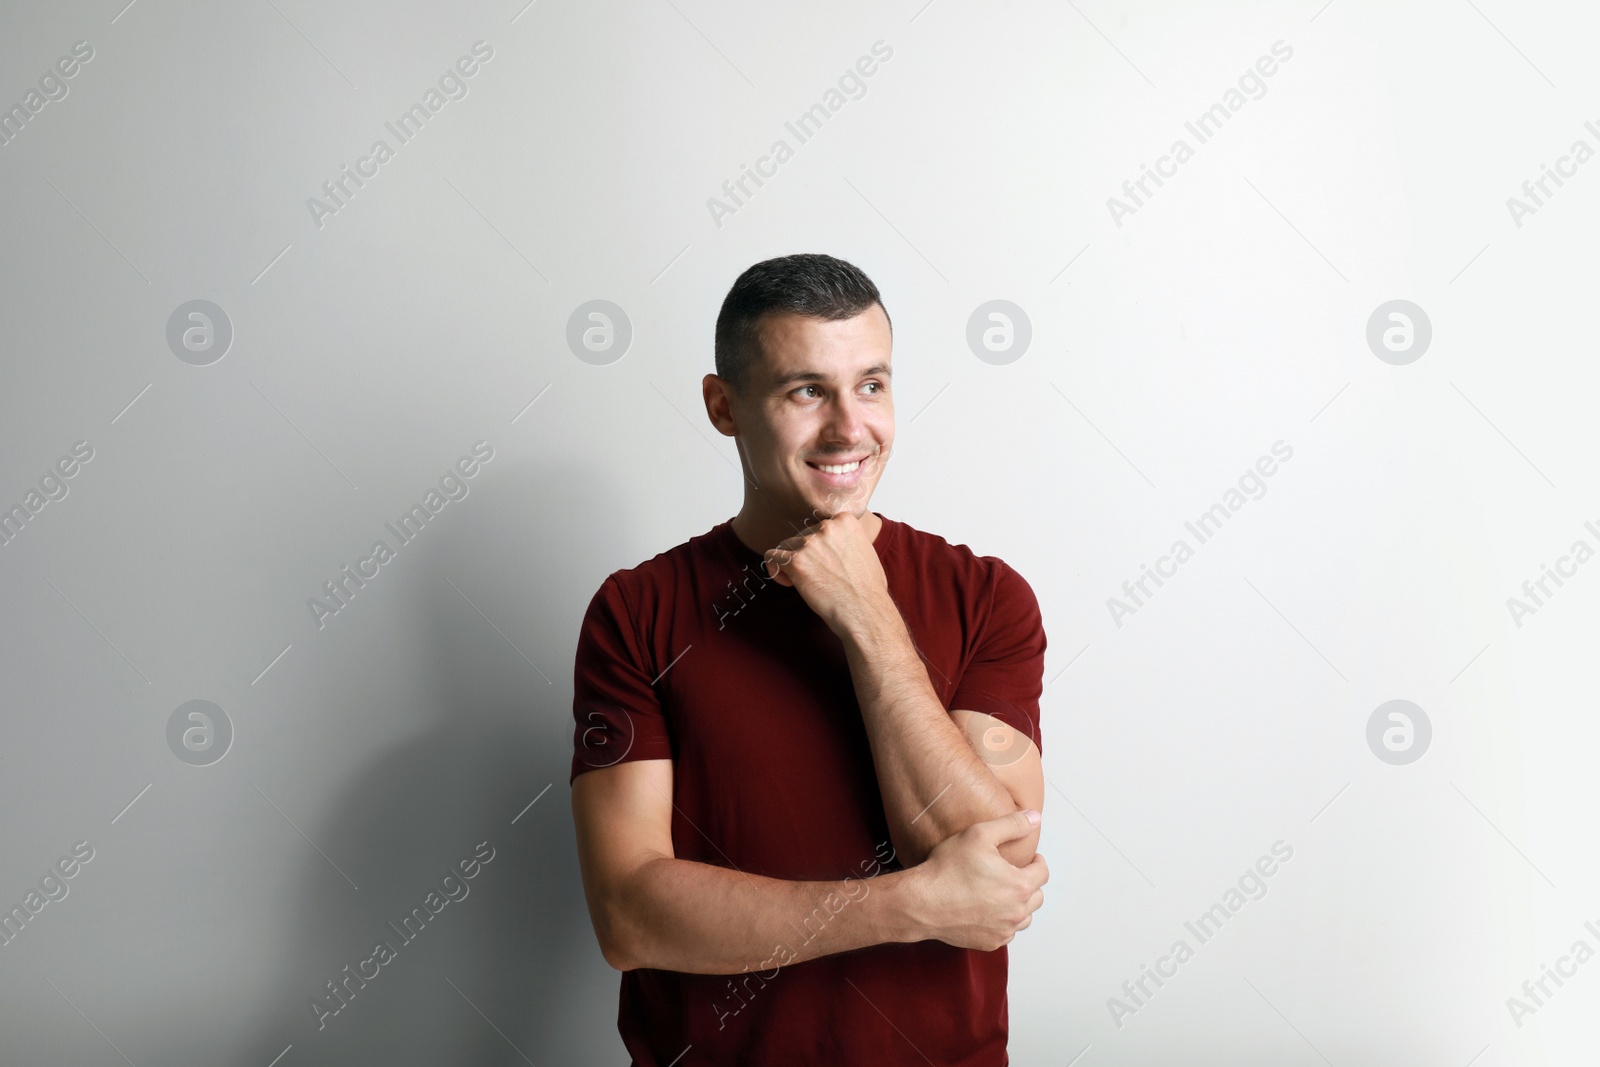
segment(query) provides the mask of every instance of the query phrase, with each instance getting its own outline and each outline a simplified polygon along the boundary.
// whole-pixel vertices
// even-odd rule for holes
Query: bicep
[[[572,805],[581,874],[586,900],[603,951],[611,963],[621,929],[617,919],[629,879],[640,866],[656,858],[674,858],[671,824],[674,771],[671,759],[641,759],[627,761],[581,773],[572,783]]]

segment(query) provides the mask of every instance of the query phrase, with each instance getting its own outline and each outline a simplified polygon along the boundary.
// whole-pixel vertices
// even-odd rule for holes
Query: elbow
[[[611,968],[621,973],[645,966],[641,936],[636,923],[620,901],[612,900],[590,910],[602,957]]]
[[[601,954],[607,965],[620,973],[640,968],[636,939],[625,933],[626,925],[613,913],[597,915],[594,925]]]
[[[1042,811],[1041,822],[1026,835],[1004,843],[998,849],[1001,856],[1018,868],[1023,868],[1032,863],[1037,853],[1037,847],[1042,833]],[[1025,807],[1018,802],[1013,810],[1022,811]]]
[[[1033,834],[1026,838],[1020,839],[1009,842],[999,848],[1000,855],[1014,866],[1020,868],[1026,867],[1032,863],[1037,853],[1038,834]]]
[[[653,965],[649,948],[650,939],[646,921],[647,909],[642,908],[643,892],[640,882],[641,874],[652,864],[648,860],[626,876],[607,886],[590,904],[590,911],[602,956],[608,965],[621,973]]]
[[[602,938],[600,942],[601,953],[606,963],[615,970],[621,972],[637,969],[638,965],[633,962],[632,957],[624,953],[620,947],[609,939]]]

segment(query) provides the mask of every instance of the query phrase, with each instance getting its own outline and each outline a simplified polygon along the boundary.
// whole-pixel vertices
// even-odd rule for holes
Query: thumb
[[[986,844],[997,847],[1001,843],[1021,838],[1035,830],[1039,826],[1040,813],[1031,809],[1025,809],[973,824],[973,829],[977,830],[979,836]]]

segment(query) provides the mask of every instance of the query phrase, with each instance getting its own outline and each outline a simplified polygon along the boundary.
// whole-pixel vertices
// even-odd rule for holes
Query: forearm
[[[937,696],[898,609],[891,602],[870,613],[846,633],[844,644],[863,718],[867,730],[892,841],[905,867],[920,863],[937,843],[975,823],[1019,810],[1014,798],[974,750]],[[1025,840],[1009,842],[1001,853],[1019,867],[1030,861],[1034,847]]]
[[[729,974],[757,971],[875,944],[920,940],[930,935],[922,931],[912,873],[903,871],[832,881],[792,881],[766,877],[690,860],[658,856],[639,867],[628,880],[614,911],[623,970],[645,967],[699,974]]]

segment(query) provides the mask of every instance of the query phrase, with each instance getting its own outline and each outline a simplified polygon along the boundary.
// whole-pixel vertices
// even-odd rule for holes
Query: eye
[[[881,393],[884,389],[883,383],[875,380],[865,383],[867,385],[876,386],[876,393]]]
[[[808,384],[800,387],[794,392],[799,393],[805,390],[810,389],[819,389],[820,387],[814,384]]]

